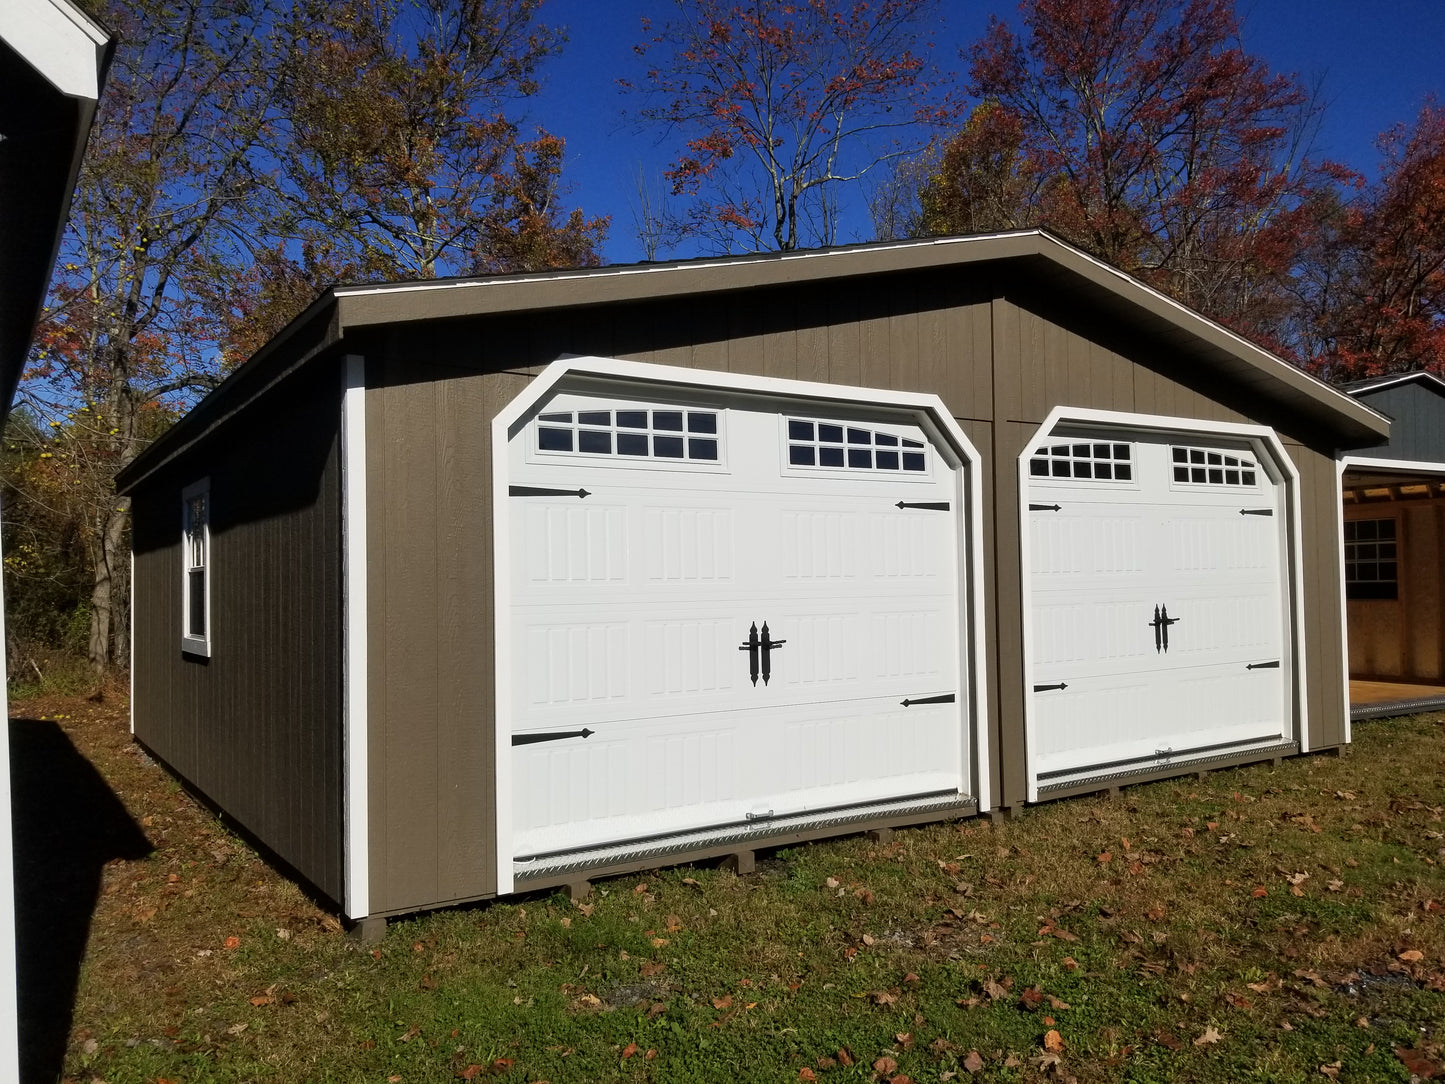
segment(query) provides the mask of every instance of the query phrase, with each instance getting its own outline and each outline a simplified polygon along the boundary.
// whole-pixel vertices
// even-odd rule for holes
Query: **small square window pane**
[[[1221,454],[1216,452],[1211,452],[1207,454],[1207,462],[1211,465],[1222,465],[1223,461],[1223,458]]]
[[[899,443],[899,438],[893,435],[882,433],[877,433],[874,437],[874,443],[879,446],[897,447]]]
[[[1357,560],[1375,560],[1379,555],[1377,545],[1374,543],[1357,543],[1354,555]]]
[[[579,433],[578,448],[580,452],[610,454],[612,450],[612,433],[605,431],[583,430]]]
[[[925,457],[922,453],[905,452],[903,455],[903,467],[905,471],[911,471],[922,472],[926,470]]]
[[[794,419],[790,419],[788,423],[788,435],[790,440],[806,440],[810,441],[814,439],[814,423]]]
[[[611,411],[585,411],[578,414],[579,423],[585,425],[611,426]]]
[[[1172,450],[1172,458],[1174,463],[1186,463],[1188,458],[1188,454],[1186,449],[1175,446]]]
[[[1128,461],[1130,457],[1128,444],[1115,444],[1113,447],[1113,456],[1115,460]]]
[[[1378,537],[1382,539],[1394,539],[1396,535],[1396,523],[1394,519],[1378,521]]]
[[[1094,465],[1094,474],[1097,479],[1108,479],[1112,477],[1113,468],[1111,464],[1107,462],[1096,462]]]
[[[843,427],[840,425],[826,424],[818,424],[818,438],[820,441],[842,443],[843,439]]]
[[[1054,457],[1068,457],[1071,451],[1067,445],[1053,446],[1047,450],[1048,454]]]
[[[620,433],[617,436],[617,454],[633,456],[645,456],[649,455],[648,440],[646,434]]]
[[[826,447],[819,448],[819,466],[840,467],[844,465],[844,453],[842,447]]]
[[[1090,454],[1090,446],[1086,444],[1078,444],[1073,446],[1072,451],[1074,457],[1079,458],[1087,458]]]
[[[1066,460],[1055,460],[1051,462],[1052,477],[1064,477],[1066,478],[1070,476],[1070,463]]]
[[[1092,475],[1092,464],[1087,461],[1075,461],[1073,465],[1073,476],[1076,478],[1090,478]]]
[[[573,435],[571,430],[540,427],[538,433],[540,450],[569,451],[573,450]]]
[[[1209,482],[1215,484],[1223,484],[1224,478],[1224,473],[1222,468],[1215,467],[1208,470],[1208,474]]]
[[[1383,581],[1393,581],[1397,579],[1397,563],[1392,561],[1385,561],[1380,563],[1379,568],[1379,579]]]
[[[1117,480],[1130,480],[1132,476],[1132,469],[1130,465],[1126,463],[1117,463],[1114,467],[1114,475]]]
[[[679,432],[683,430],[683,415],[681,411],[653,411],[653,427],[659,430],[674,431]]]
[[[875,453],[876,457],[876,465],[878,469],[891,470],[895,470],[899,469],[899,453],[896,451],[879,450]]]
[[[710,438],[699,438],[693,437],[688,439],[688,458],[696,460],[716,461],[718,457],[718,441]]]
[[[1048,460],[1041,458],[1033,458],[1030,462],[1030,474],[1033,476],[1047,476],[1049,472],[1049,465]]]
[[[858,444],[866,445],[872,443],[872,435],[869,431],[853,428],[848,428],[848,443],[857,445]]]
[[[1191,467],[1191,481],[1197,483],[1205,483],[1207,479],[1206,469],[1202,467]]]
[[[655,435],[653,439],[654,454],[658,457],[667,458],[684,458],[684,442],[682,437]]]
[[[792,465],[804,465],[811,466],[815,464],[815,451],[813,447],[808,445],[790,445],[789,454],[789,460]]]
[[[1368,520],[1354,521],[1355,535],[1358,539],[1374,539],[1378,537],[1378,532],[1380,521]]]
[[[872,469],[872,453],[870,449],[848,448],[848,465],[853,468]]]
[[[1356,566],[1356,578],[1363,581],[1373,581],[1377,579],[1377,566],[1372,563],[1362,563]]]
[[[623,428],[644,429],[648,428],[647,411],[623,411],[619,410],[616,415],[617,421],[617,426]]]
[[[904,438],[902,442],[903,446],[907,448],[918,448],[920,449],[924,447],[923,443],[920,441]]]
[[[1242,474],[1242,484],[1249,486],[1253,486],[1255,483],[1255,473],[1252,471],[1244,471]]]
[[[1240,482],[1240,472],[1236,469],[1230,469],[1225,472],[1226,478],[1226,482],[1231,485],[1238,485]]]
[[[558,423],[571,423],[573,416],[571,412],[565,412],[563,413],[553,413],[543,414],[539,416],[539,421]]]
[[[1173,477],[1176,482],[1189,482],[1189,468],[1186,466],[1176,466],[1173,471]]]
[[[1205,461],[1205,454],[1202,450],[1194,449],[1190,449],[1190,462],[1193,464],[1203,464]]]
[[[1382,541],[1377,544],[1379,556],[1383,559],[1393,559],[1397,557],[1396,543],[1392,541]]]
[[[710,412],[689,412],[688,417],[688,429],[689,433],[712,434],[717,434],[717,415]]]

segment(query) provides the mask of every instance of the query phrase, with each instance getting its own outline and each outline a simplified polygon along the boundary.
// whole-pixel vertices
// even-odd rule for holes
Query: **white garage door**
[[[760,400],[682,402],[569,392],[554,395],[510,441],[512,656],[513,855],[530,857],[798,813],[963,789],[964,727],[961,719],[958,486],[955,468],[911,418],[879,414],[847,418]]]
[[[1028,458],[1032,683],[1030,763],[1035,791],[1281,741],[1289,734],[1285,691],[1291,668],[1285,653],[1284,504],[1277,486],[1244,442],[1232,446],[1196,439],[1099,434],[1052,438]]]

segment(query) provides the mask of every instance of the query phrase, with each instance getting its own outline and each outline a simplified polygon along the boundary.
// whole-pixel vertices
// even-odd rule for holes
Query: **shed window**
[[[209,479],[204,479],[183,490],[182,497],[182,651],[205,656],[210,656],[210,617],[209,598],[211,563],[209,526],[210,516]]]
[[[1216,450],[1175,446],[1171,449],[1173,482],[1194,485],[1231,486],[1254,487],[1257,479],[1256,464],[1247,456],[1230,455]]]
[[[717,412],[668,408],[658,409],[584,410],[540,414],[537,424],[537,449],[542,452],[645,459],[717,463],[719,459],[719,421]]]
[[[1398,548],[1396,519],[1354,520],[1344,522],[1344,548],[1346,596],[1351,599],[1398,599]]]
[[[1030,475],[1035,478],[1082,479],[1114,481],[1132,481],[1132,445],[1125,443],[1094,441],[1076,441],[1040,448],[1030,459]]]
[[[787,420],[788,462],[793,467],[835,468],[849,471],[926,472],[928,468],[925,442],[918,440],[840,423],[794,418]]]

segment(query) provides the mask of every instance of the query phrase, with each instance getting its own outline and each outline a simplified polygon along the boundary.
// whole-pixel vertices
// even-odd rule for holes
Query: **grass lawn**
[[[69,739],[119,799],[154,851],[124,843],[125,824],[106,828],[116,845],[93,848],[94,872],[60,879],[94,901],[67,1034],[62,1027],[54,1058],[73,1082],[330,1081],[971,1081],[1399,1081],[1445,1075],[1445,716],[1429,715],[1361,724],[1350,756],[1314,756],[1042,806],[998,827],[977,819],[900,832],[886,845],[856,837],[761,854],[754,875],[691,866],[601,882],[584,906],[554,893],[394,921],[381,945],[363,946],[193,801],[127,738],[123,703],[48,699],[12,705],[36,732]],[[103,793],[91,813],[125,818]],[[60,843],[22,868],[64,859]]]

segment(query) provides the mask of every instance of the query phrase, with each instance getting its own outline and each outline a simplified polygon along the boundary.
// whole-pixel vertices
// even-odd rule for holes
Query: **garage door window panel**
[[[537,419],[535,447],[538,453],[603,457],[625,460],[669,461],[716,465],[721,459],[720,425],[718,412],[675,408],[638,409],[586,410],[544,413]]]
[[[1037,479],[1082,479],[1117,482],[1131,482],[1134,476],[1133,447],[1127,443],[1096,441],[1082,441],[1053,445],[1040,449],[1030,460],[1030,477]]]
[[[928,450],[923,441],[858,426],[812,419],[788,418],[786,428],[788,443],[788,463],[790,467],[831,469],[852,472],[899,472],[905,474],[925,474],[929,471]]]

